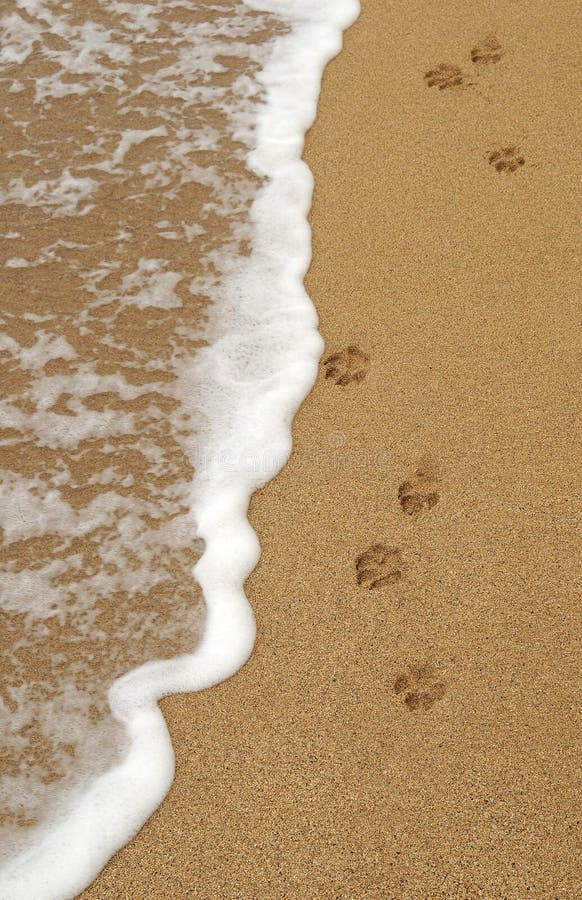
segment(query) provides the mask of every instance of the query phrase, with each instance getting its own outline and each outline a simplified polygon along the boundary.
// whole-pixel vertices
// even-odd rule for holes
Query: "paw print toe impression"
[[[417,516],[425,509],[431,510],[437,503],[439,499],[439,480],[436,474],[428,467],[420,466],[414,473],[413,477],[402,482],[398,489],[398,497],[401,508],[406,515]]]
[[[323,363],[325,370],[325,378],[333,380],[336,385],[345,386],[353,382],[358,383],[362,382],[368,372],[369,364],[369,359],[367,355],[355,345],[352,345],[343,350],[328,356]]]
[[[385,586],[394,584],[402,578],[404,569],[402,554],[398,548],[388,547],[381,543],[376,543],[356,558],[356,573],[358,585],[370,590],[381,588]]]
[[[471,59],[474,64],[481,65],[486,65],[499,62],[503,54],[503,50],[497,38],[493,35],[489,35],[483,40],[474,46],[471,50]]]
[[[439,91],[456,87],[463,85],[464,77],[463,73],[459,66],[443,63],[433,69],[425,73],[424,77],[428,87],[438,87]]]
[[[437,701],[442,700],[446,692],[446,685],[439,677],[433,666],[427,663],[422,665],[412,665],[408,667],[407,671],[399,674],[394,683],[393,690],[400,697],[410,712],[429,710]]]
[[[516,146],[511,146],[489,153],[488,160],[498,173],[514,173],[525,164],[525,160]]]

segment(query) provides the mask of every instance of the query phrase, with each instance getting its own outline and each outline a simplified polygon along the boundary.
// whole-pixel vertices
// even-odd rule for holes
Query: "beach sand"
[[[307,139],[305,158],[314,172],[313,261],[306,284],[319,313],[329,361],[295,420],[293,457],[280,475],[252,499],[250,517],[264,551],[246,587],[259,624],[256,651],[244,669],[229,681],[202,694],[171,697],[162,702],[177,753],[177,777],[169,796],[136,838],[114,858],[82,898],[227,898],[575,897],[582,889],[576,873],[575,751],[578,731],[575,708],[576,492],[579,486],[575,450],[575,293],[574,2],[457,2],[396,4],[364,0],[361,17],[345,36],[345,50],[326,70],[317,121]]]

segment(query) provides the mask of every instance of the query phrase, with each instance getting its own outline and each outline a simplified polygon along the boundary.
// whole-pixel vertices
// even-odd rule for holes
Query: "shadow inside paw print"
[[[369,359],[367,355],[355,345],[352,345],[343,350],[331,355],[324,360],[325,374],[325,379],[333,379],[336,385],[345,386],[352,382],[361,383],[365,377],[367,373],[369,365]]]
[[[438,675],[429,663],[421,665],[410,665],[406,672],[399,674],[394,683],[393,689],[396,694],[400,696],[406,706],[410,711],[429,710],[435,703],[443,698],[446,692],[446,684],[439,679]]]
[[[428,87],[436,86],[441,90],[449,89],[455,87],[461,86],[464,82],[464,76],[462,71],[458,66],[444,63],[425,73],[424,77]]]
[[[491,152],[488,157],[488,161],[495,169],[499,173],[507,172],[514,173],[525,164],[525,159],[520,153],[517,147],[513,146],[500,149],[500,150]]]
[[[356,559],[356,567],[357,583],[369,590],[375,589],[398,582],[402,577],[404,569],[401,552],[396,548],[391,548],[379,543],[373,545]]]
[[[471,59],[473,63],[480,65],[485,65],[499,62],[503,54],[503,50],[497,38],[493,35],[489,35],[485,39],[474,46],[471,50]]]
[[[426,464],[422,464],[415,471],[413,477],[401,483],[398,489],[398,498],[402,509],[405,514],[416,517],[424,508],[431,509],[437,504],[440,495],[438,490],[439,480],[433,468]]]

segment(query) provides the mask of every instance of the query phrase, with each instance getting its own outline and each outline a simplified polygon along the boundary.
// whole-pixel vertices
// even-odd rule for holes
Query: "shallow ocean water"
[[[0,899],[74,897],[159,805],[173,780],[173,750],[157,701],[168,693],[206,689],[234,674],[252,653],[256,624],[242,586],[259,558],[259,544],[246,518],[250,494],[278,472],[291,452],[291,419],[314,382],[322,347],[315,311],[302,285],[312,252],[307,217],[313,180],[301,156],[305,132],[314,120],[323,67],[340,50],[342,30],[358,15],[358,0],[88,0],[10,0],[0,15],[0,88],[6,118],[0,202],[3,283],[0,295],[0,635]]]
[[[224,261],[248,253],[249,209],[260,181],[244,164],[254,140],[255,108],[263,96],[255,77],[281,24],[232,0],[129,3],[106,0],[81,4],[16,0],[3,9],[0,89],[6,110],[3,179],[0,189],[3,283],[0,305],[2,618],[0,844],[10,851],[57,797],[111,763],[123,747],[123,731],[108,712],[107,689],[115,678],[147,661],[193,650],[205,613],[191,570],[202,550],[191,515],[189,497],[196,461],[196,419],[181,401],[188,386],[182,373],[204,342],[204,322]]]

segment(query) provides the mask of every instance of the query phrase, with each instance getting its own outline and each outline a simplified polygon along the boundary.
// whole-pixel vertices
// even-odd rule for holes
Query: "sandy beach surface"
[[[574,100],[574,2],[387,2],[364,0],[361,17],[345,36],[345,50],[326,70],[317,121],[308,137],[305,157],[314,172],[313,263],[306,284],[320,315],[327,350],[317,384],[295,420],[293,457],[282,473],[252,499],[250,518],[264,548],[260,564],[246,585],[259,624],[255,655],[238,675],[208,693],[170,697],[162,703],[177,753],[177,777],[169,796],[136,838],[111,861],[83,898],[306,898],[499,897],[574,898],[582,888],[576,872],[576,692],[577,498],[579,475],[576,452],[576,292]]]

